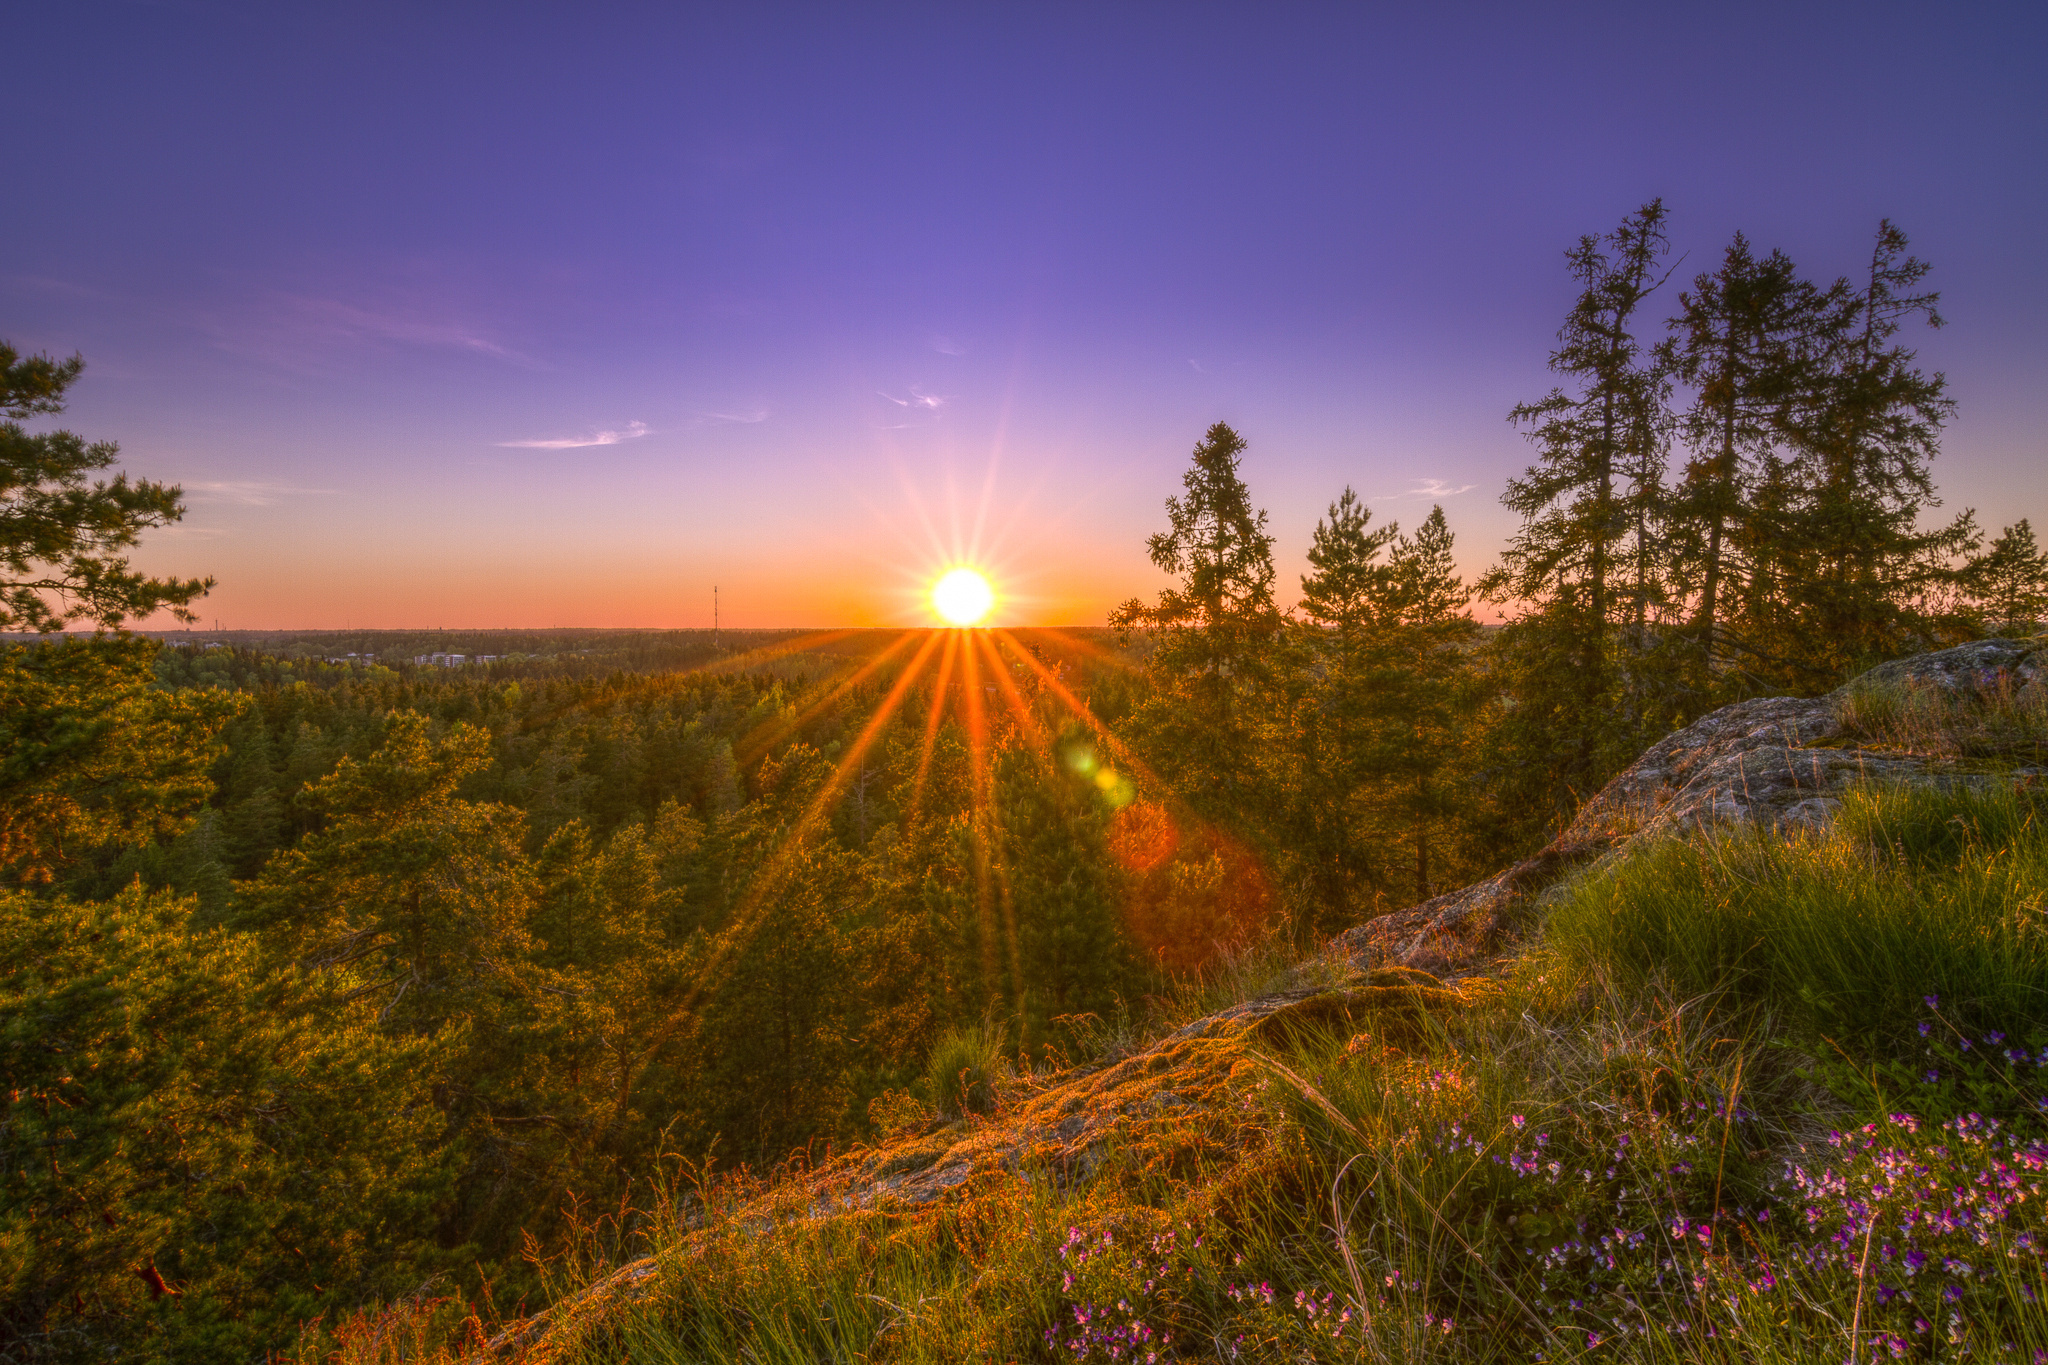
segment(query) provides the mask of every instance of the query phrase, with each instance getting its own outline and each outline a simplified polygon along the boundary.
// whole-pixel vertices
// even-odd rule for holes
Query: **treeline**
[[[461,667],[502,680],[555,677],[600,678],[616,672],[647,673],[700,667],[734,656],[802,642],[808,633],[794,630],[681,630],[537,629],[408,631],[355,629],[310,631],[274,630],[205,631],[190,629],[150,633],[168,647],[203,657],[237,658],[313,678],[333,669],[355,670],[358,676],[384,669],[405,676],[417,668],[444,668],[450,656],[461,656]],[[833,632],[853,638],[862,632]]]
[[[1929,466],[1954,407],[1943,375],[1924,373],[1902,335],[1910,323],[1942,326],[1925,263],[1907,254],[1907,237],[1889,221],[1880,224],[1863,272],[1825,282],[1804,275],[1783,251],[1760,252],[1738,233],[1714,268],[1673,289],[1665,207],[1653,200],[1604,237],[1586,236],[1567,256],[1580,290],[1549,360],[1561,386],[1510,414],[1540,454],[1503,498],[1525,521],[1479,590],[1517,611],[1501,640],[1502,694],[1516,703],[1501,732],[1506,752],[1521,756],[1517,791],[1549,819],[1660,735],[1728,701],[1757,694],[1815,695],[1880,660],[1995,630],[2027,630],[2048,612],[2048,567],[2023,519],[1985,545],[1971,512],[1941,520]]]
[[[1569,254],[1581,290],[1552,357],[1560,389],[1514,411],[1539,456],[1506,495],[1525,523],[1495,570],[1465,585],[1442,508],[1404,531],[1343,490],[1315,531],[1297,608],[1281,608],[1272,534],[1244,479],[1245,441],[1221,423],[1205,434],[1149,554],[1175,586],[1115,612],[1116,642],[1048,631],[837,635],[717,652],[697,637],[620,646],[704,651],[632,672],[591,656],[462,670],[363,667],[235,649],[167,649],[123,635],[0,650],[0,1349],[17,1359],[254,1357],[312,1321],[436,1278],[511,1309],[582,1207],[631,1208],[663,1153],[726,1170],[866,1136],[870,1109],[934,1112],[977,1091],[925,1073],[953,1039],[1002,1037],[1012,1066],[1064,1066],[1219,954],[1276,935],[1300,945],[1487,873],[1539,845],[1613,770],[1670,729],[1741,695],[1820,691],[1867,663],[1990,630],[2031,631],[2048,611],[2048,565],[2021,521],[1987,545],[1968,516],[1932,523],[1929,463],[1950,402],[1898,337],[1935,304],[1899,234],[1882,229],[1867,278],[1821,285],[1738,239],[1716,269],[1671,289],[1661,204]],[[0,592],[0,630],[51,631],[70,613],[105,624],[194,600],[207,584],[127,574],[120,547],[177,512],[175,489],[87,480],[114,450],[19,422],[56,409],[78,366],[4,351],[0,452],[44,530],[13,553],[49,572]],[[1477,598],[1508,610],[1501,628],[1476,623]]]
[[[1926,271],[1893,224],[1881,224],[1864,273],[1822,284],[1737,235],[1715,268],[1672,286],[1665,207],[1653,200],[1604,237],[1584,237],[1566,257],[1579,290],[1549,360],[1560,387],[1510,412],[1538,455],[1502,498],[1524,521],[1497,564],[1469,588],[1456,577],[1442,508],[1405,536],[1344,490],[1315,530],[1297,609],[1277,608],[1271,535],[1239,473],[1244,440],[1221,423],[1206,435],[1150,555],[1185,586],[1120,609],[1113,619],[1149,649],[1148,692],[1126,730],[1179,795],[1212,822],[1251,835],[1277,876],[1296,925],[1324,931],[1486,873],[1538,845],[1611,775],[1659,738],[1723,704],[1754,695],[1817,695],[1879,661],[1994,632],[2032,633],[2048,613],[2048,562],[2023,519],[1986,541],[1970,512],[1942,520],[1929,466],[1953,407],[1943,375],[1922,372],[1901,333],[1912,320],[1940,325]],[[1482,632],[1470,612],[1481,601],[1507,615],[1501,628]]]

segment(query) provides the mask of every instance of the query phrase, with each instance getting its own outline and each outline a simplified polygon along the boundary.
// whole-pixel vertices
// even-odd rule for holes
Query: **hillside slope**
[[[1441,1057],[1475,1053],[1470,1040],[1444,1052],[1445,1018],[1484,1015],[1540,919],[1537,908],[1592,865],[1634,843],[1678,834],[1747,829],[1824,833],[1860,784],[1903,786],[1939,793],[2006,792],[2033,786],[2045,772],[2039,724],[2048,639],[1984,641],[1885,665],[1823,699],[1765,699],[1728,706],[1654,746],[1589,802],[1568,830],[1539,854],[1481,883],[1359,926],[1267,991],[1201,1018],[1114,1061],[1021,1084],[995,1116],[924,1124],[707,1208],[695,1207],[660,1252],[614,1269],[490,1345],[496,1355],[562,1359],[614,1334],[645,1302],[671,1302],[700,1276],[707,1286],[728,1273],[750,1239],[800,1225],[805,1239],[853,1237],[864,1260],[894,1239],[959,1239],[962,1199],[1027,1186],[1025,1222],[1078,1218],[1101,1172],[1128,1189],[1198,1188],[1209,1193],[1174,1208],[1235,1209],[1225,1220],[1243,1236],[1246,1182],[1279,1177],[1307,1128],[1322,1125],[1364,1142],[1366,1120],[1334,1099],[1327,1069],[1372,1063],[1408,1093],[1458,1091],[1469,1106],[1486,1073],[1446,1070]],[[1682,1013],[1637,1022],[1569,1011],[1539,1029],[1601,1039],[1517,1074],[1532,1094],[1499,1102],[1532,1109],[1577,1066],[1611,1078],[1617,1056],[1645,1069],[1640,1110],[1618,1103],[1616,1122],[1647,1123],[1657,1143],[1702,1140],[1673,1129],[1695,1101],[1662,1098],[1671,1074],[1690,1071],[1703,1119],[1723,1123],[1710,1222],[1719,1218],[1731,1122],[1768,1060],[1746,1082],[1739,1058],[1729,1081]],[[1494,1164],[1537,1174],[1536,1149],[1519,1146],[1524,1116],[1501,1109]],[[1540,1201],[1504,1222],[1533,1254],[1562,1215]],[[1333,1187],[1292,1191],[1307,1208],[1305,1228],[1345,1224]],[[1498,1312],[1548,1332],[1543,1316],[1494,1272]],[[1531,1047],[1524,1022],[1474,1024],[1506,1052]],[[1362,1315],[1394,1290],[1372,1290],[1344,1251],[1352,1304]],[[1065,1358],[1112,1358],[1106,1342],[1083,1333],[1061,1348]],[[1631,1140],[1625,1133],[1583,1173],[1590,1188],[1601,1159],[1612,1181]],[[1770,1085],[1810,1106],[1812,1088],[1780,1064]],[[867,1296],[900,1315],[875,1330],[877,1341],[918,1314],[878,1292]],[[1753,1158],[1782,1151],[1801,1134],[1757,1135]],[[1142,1199],[1104,1218],[1119,1229],[1137,1219]],[[1481,1256],[1444,1217],[1431,1214],[1474,1259]],[[1476,1227],[1494,1228],[1494,1213],[1475,1205]],[[986,1268],[963,1293],[971,1298],[995,1272]],[[1237,1355],[1218,1343],[1202,1359]]]

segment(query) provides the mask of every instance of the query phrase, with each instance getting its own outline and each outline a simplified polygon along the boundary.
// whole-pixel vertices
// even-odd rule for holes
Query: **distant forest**
[[[665,1153],[704,1170],[767,1169],[867,1137],[904,1098],[964,1105],[927,1061],[970,1029],[1027,1067],[1064,1067],[1144,1022],[1149,999],[1261,941],[1301,945],[1479,878],[1536,849],[1645,745],[1732,699],[1823,692],[1872,662],[1990,633],[2032,634],[2048,614],[2048,563],[2023,520],[1990,535],[1968,514],[1939,517],[1930,466],[1953,404],[1902,339],[1908,323],[1939,324],[1924,267],[1887,222],[1860,277],[1823,283],[1738,237],[1711,271],[1670,280],[1665,209],[1654,202],[1567,253],[1578,292],[1550,359],[1559,386],[1511,412],[1535,459],[1504,493],[1523,528],[1477,584],[1461,582],[1443,509],[1403,529],[1342,489],[1316,529],[1297,609],[1278,607],[1272,535],[1244,476],[1245,439],[1220,422],[1203,435],[1148,552],[1174,586],[1116,610],[1106,631],[173,634],[170,646],[119,629],[160,609],[190,611],[210,584],[131,573],[125,547],[181,510],[175,488],[101,477],[115,448],[23,425],[58,410],[80,364],[0,349],[0,629],[35,634],[84,619],[105,634],[0,646],[0,1359],[256,1358],[310,1320],[411,1291],[437,1275],[501,1304],[538,1303],[541,1264],[592,1211],[632,1208]],[[411,662],[434,652],[499,657],[454,668]],[[1483,598],[1509,619],[1482,630],[1472,612]]]

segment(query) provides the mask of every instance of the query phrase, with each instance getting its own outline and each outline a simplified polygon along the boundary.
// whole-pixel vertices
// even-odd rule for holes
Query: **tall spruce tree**
[[[1550,368],[1571,382],[1509,413],[1540,451],[1539,461],[1509,485],[1502,499],[1524,522],[1498,565],[1479,580],[1479,595],[1496,602],[1521,604],[1522,612],[1496,645],[1519,700],[1517,770],[1525,808],[1550,808],[1564,791],[1590,792],[1619,755],[1664,723],[1666,707],[1644,699],[1640,658],[1650,650],[1652,619],[1665,605],[1661,543],[1665,497],[1667,354],[1636,336],[1641,306],[1665,281],[1659,265],[1668,251],[1667,210],[1652,199],[1604,237],[1588,235],[1566,254],[1571,275],[1582,287],[1550,357]]]
[[[1759,526],[1769,534],[1755,555],[1771,591],[1753,594],[1741,630],[1755,669],[1776,687],[1827,688],[1858,667],[1934,642],[1942,628],[1928,604],[1958,581],[1953,559],[1978,544],[1970,513],[1923,530],[1923,513],[1939,504],[1928,468],[1953,409],[1943,376],[1917,370],[1914,352],[1896,338],[1914,315],[1939,328],[1938,294],[1919,288],[1930,267],[1908,254],[1905,234],[1887,219],[1880,226],[1864,280],[1811,290],[1798,387],[1781,410],[1787,456],[1769,467],[1760,499],[1770,513]]]
[[[1509,416],[1541,450],[1541,461],[1509,485],[1502,502],[1523,516],[1525,525],[1481,588],[1490,598],[1538,603],[1571,616],[1588,700],[1606,692],[1611,665],[1609,639],[1613,621],[1642,622],[1656,593],[1651,546],[1661,495],[1665,377],[1656,353],[1647,353],[1633,331],[1640,306],[1664,282],[1657,266],[1668,250],[1667,212],[1660,199],[1650,201],[1604,238],[1585,236],[1568,254],[1571,275],[1583,285],[1550,358],[1550,369],[1571,379],[1574,391],[1557,388],[1541,400],[1516,406]]]
[[[1213,814],[1246,812],[1265,695],[1273,680],[1273,648],[1283,623],[1273,598],[1274,567],[1265,511],[1255,509],[1238,471],[1246,442],[1226,424],[1216,423],[1194,449],[1182,496],[1167,499],[1169,529],[1151,536],[1147,545],[1153,563],[1179,580],[1150,605],[1134,598],[1111,612],[1110,624],[1121,632],[1146,632],[1152,646],[1147,668],[1154,688],[1128,722],[1136,738],[1163,771],[1172,772],[1182,795]]]
[[[1303,649],[1310,664],[1295,734],[1302,780],[1294,790],[1297,834],[1288,856],[1308,860],[1321,893],[1319,911],[1328,918],[1355,917],[1365,896],[1425,899],[1433,892],[1441,829],[1458,807],[1457,791],[1444,779],[1459,750],[1461,680],[1469,665],[1465,643],[1479,629],[1463,609],[1470,596],[1454,570],[1453,539],[1439,505],[1409,537],[1393,524],[1369,531],[1370,512],[1348,487],[1315,530],[1309,557],[1313,571],[1302,579]],[[1407,842],[1413,880],[1403,879],[1385,860],[1385,852]]]
[[[2028,519],[2022,518],[1995,537],[1987,551],[1969,565],[1967,585],[1989,627],[2021,636],[2034,632],[2048,616],[2048,554],[2040,550]]]
[[[1756,494],[1782,480],[1779,448],[1788,412],[1810,388],[1816,362],[1810,336],[1828,305],[1781,251],[1759,259],[1744,236],[1738,232],[1715,272],[1701,273],[1679,299],[1681,308],[1663,352],[1673,371],[1694,395],[1679,424],[1690,455],[1672,505],[1674,586],[1687,603],[1693,713],[1714,702],[1716,663],[1726,664],[1738,639],[1730,625],[1745,597],[1769,593],[1768,564],[1778,534],[1770,515],[1774,498]]]

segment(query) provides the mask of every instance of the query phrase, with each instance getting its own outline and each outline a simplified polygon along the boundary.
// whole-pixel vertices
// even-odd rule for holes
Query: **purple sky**
[[[1496,498],[1530,454],[1503,414],[1551,385],[1543,363],[1571,295],[1561,253],[1656,194],[1667,198],[1689,277],[1739,229],[1824,277],[1858,268],[1880,216],[1895,218],[1934,267],[1950,327],[1917,339],[1961,404],[1935,472],[1950,507],[2048,527],[2048,7],[2033,5],[828,5],[75,4],[17,6],[7,19],[10,191],[0,233],[0,338],[89,361],[65,424],[122,443],[128,469],[186,484],[187,525],[146,542],[142,563],[222,580],[203,613],[229,627],[709,625],[714,581],[730,625],[927,624],[919,589],[956,557],[990,566],[1009,622],[1087,623],[1160,581],[1142,548],[1204,427],[1227,419],[1252,442],[1244,475],[1272,518],[1290,596],[1315,519],[1348,482],[1385,518],[1418,519],[1439,487],[1468,573],[1483,568],[1515,526]]]

